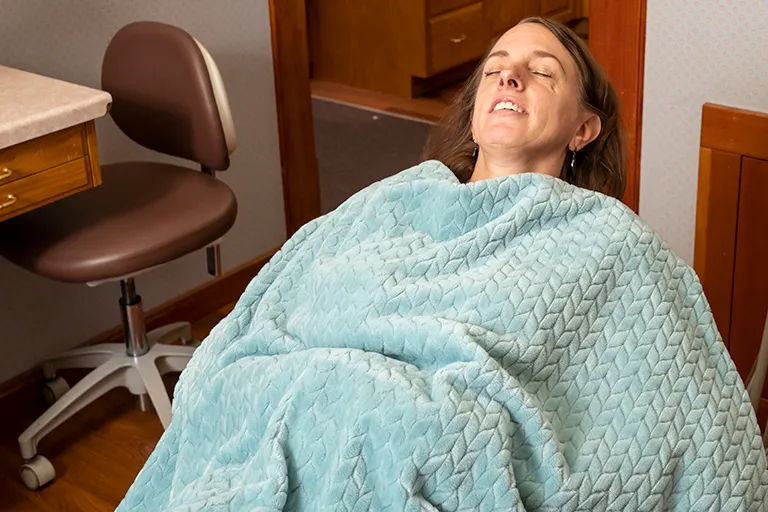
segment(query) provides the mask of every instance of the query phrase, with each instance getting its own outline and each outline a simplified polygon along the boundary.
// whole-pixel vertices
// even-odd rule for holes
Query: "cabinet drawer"
[[[476,2],[478,0],[427,0],[426,5],[428,18],[464,7]]]
[[[85,134],[83,125],[78,125],[31,140],[0,150],[0,187],[48,169],[82,158],[85,154]]]
[[[482,2],[433,18],[429,22],[428,71],[432,74],[447,70],[482,56],[490,43],[490,37],[484,20]]]
[[[90,183],[90,177],[88,157],[83,157],[54,168],[17,180],[12,183],[0,185],[0,221],[12,217],[89,187]]]

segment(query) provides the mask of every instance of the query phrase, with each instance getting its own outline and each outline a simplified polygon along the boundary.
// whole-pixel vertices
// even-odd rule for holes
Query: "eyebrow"
[[[490,54],[486,60],[490,60],[491,58],[498,57],[508,57],[509,55],[507,51],[503,50],[499,50]]]
[[[550,58],[555,60],[562,69],[563,73],[567,75],[564,67],[560,60],[554,55],[546,51],[542,50],[536,50],[531,53],[535,56],[541,58]],[[497,50],[489,55],[486,61],[496,57],[500,58],[509,57],[509,53],[504,50]]]

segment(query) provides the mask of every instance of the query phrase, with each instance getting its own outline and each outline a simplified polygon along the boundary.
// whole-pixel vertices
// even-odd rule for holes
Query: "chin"
[[[522,130],[511,127],[495,127],[492,129],[487,131],[482,138],[483,145],[498,147],[518,147],[524,145],[524,134]]]

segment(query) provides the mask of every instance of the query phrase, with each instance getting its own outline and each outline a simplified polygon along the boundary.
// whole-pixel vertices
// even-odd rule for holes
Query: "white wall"
[[[122,26],[135,20],[157,20],[180,26],[197,38],[216,59],[228,91],[238,135],[238,148],[233,157],[230,171],[218,175],[235,191],[239,206],[238,220],[224,241],[222,249],[225,271],[283,243],[285,236],[268,4],[265,0],[161,0],[69,0],[0,0],[0,64],[18,68],[94,87],[99,87],[101,59],[110,38]],[[119,323],[119,287],[114,284],[92,289],[85,286],[55,283],[27,273],[0,259],[0,382],[33,367],[42,357],[74,346]],[[208,280],[202,250],[137,279],[137,286],[148,309]],[[139,158],[159,158],[132,143],[106,118],[97,123],[102,163]]]
[[[676,252],[691,264],[693,259],[698,158],[702,104],[708,102],[768,112],[768,0],[649,0],[647,14],[640,200],[640,214],[666,238]]]

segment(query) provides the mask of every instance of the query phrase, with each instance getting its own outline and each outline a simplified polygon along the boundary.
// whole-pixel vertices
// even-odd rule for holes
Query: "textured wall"
[[[267,1],[209,0],[113,0],[107,1],[65,0],[0,0],[0,64],[18,68],[98,88],[103,53],[112,35],[122,26],[135,20],[155,20],[174,24],[187,30],[205,46],[217,61],[227,88],[238,133],[238,148],[233,156],[231,170],[219,176],[235,190],[239,205],[239,219],[224,241],[222,250],[225,269],[238,265],[283,242],[285,237],[268,5]],[[119,323],[118,286],[113,284],[93,289],[83,286],[54,283],[26,273],[0,259],[0,378],[0,382],[35,365],[40,358],[57,351],[69,348]],[[147,307],[152,307],[206,281],[204,253],[200,251],[136,280]],[[117,130],[108,118],[97,123],[102,163],[130,159],[159,157],[137,147]]]
[[[710,102],[768,112],[768,0],[648,0],[641,169],[640,214],[664,236],[680,256],[692,264],[693,252],[701,111],[703,103]]]

